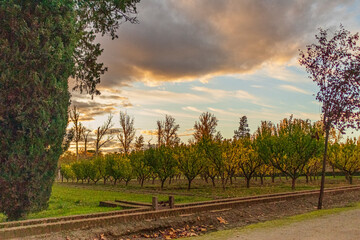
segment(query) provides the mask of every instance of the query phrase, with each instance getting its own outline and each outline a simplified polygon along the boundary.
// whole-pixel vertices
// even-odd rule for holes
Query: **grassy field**
[[[151,181],[145,182],[143,189],[135,180],[131,181],[127,187],[123,183],[115,186],[110,184],[104,185],[101,182],[96,185],[92,184],[70,183],[72,182],[62,184],[73,187],[77,187],[87,189],[93,189],[113,191],[119,191],[135,193],[160,193],[169,194],[190,195],[204,197],[211,199],[230,197],[237,197],[284,192],[292,192],[290,179],[286,180],[284,177],[280,179],[276,178],[274,183],[272,183],[270,178],[266,178],[263,185],[261,185],[260,180],[252,180],[250,188],[246,188],[245,181],[243,178],[237,178],[232,185],[228,185],[224,192],[219,179],[216,183],[216,187],[212,187],[211,183],[206,183],[200,179],[195,179],[192,185],[192,189],[188,192],[187,187],[187,181],[183,179],[173,180],[171,184],[166,183],[163,191],[160,191],[160,184],[157,180],[153,185]],[[307,183],[306,182],[304,177],[300,177],[296,183],[296,190],[305,190],[318,189],[320,185],[320,178]],[[326,187],[334,187],[338,186],[349,185],[344,176],[338,176],[334,178],[330,176],[326,178]],[[354,177],[353,184],[360,184],[360,177]]]
[[[108,211],[119,210],[122,208],[115,208],[99,207],[99,203],[100,201],[120,199],[131,201],[147,202],[151,203],[153,194],[147,193],[136,193],[124,192],[119,189],[112,189],[105,186],[81,184],[68,184],[54,183],[52,193],[49,203],[49,208],[46,210],[28,215],[27,219],[64,216]],[[209,200],[210,198],[194,196],[175,196],[175,202],[180,203]],[[161,202],[168,199],[168,195],[162,194],[156,194]],[[5,216],[0,214],[0,221],[5,221]]]
[[[274,184],[270,179],[265,179],[264,184],[260,185],[260,180],[253,180],[250,188],[246,188],[244,179],[238,178],[231,186],[230,183],[224,192],[219,181],[215,187],[199,179],[194,180],[193,187],[189,192],[186,188],[186,180],[182,179],[173,181],[170,185],[167,183],[164,190],[160,191],[158,180],[152,185],[152,181],[146,182],[142,189],[134,179],[127,187],[122,183],[115,186],[111,184],[105,184],[98,183],[97,185],[84,183],[55,183],[49,203],[49,209],[28,215],[27,219],[64,216],[118,210],[121,208],[115,208],[99,207],[99,201],[121,199],[130,201],[151,202],[152,196],[157,195],[160,201],[167,200],[169,194],[174,194],[176,203],[182,203],[200,201],[228,197],[237,197],[264,194],[292,191],[290,180],[282,179],[277,178]],[[300,178],[297,182],[296,190],[319,189],[320,180],[318,180],[306,183],[304,178]],[[348,185],[344,177],[339,176],[335,178],[331,177],[327,177],[326,182],[326,187],[333,187],[337,186]],[[354,184],[360,184],[360,177],[354,177]],[[5,216],[0,214],[0,221],[5,221]]]

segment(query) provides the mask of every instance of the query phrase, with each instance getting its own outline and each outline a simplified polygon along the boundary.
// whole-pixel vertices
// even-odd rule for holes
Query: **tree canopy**
[[[2,139],[0,147],[0,211],[5,213],[9,219],[18,219],[24,217],[28,212],[40,210],[46,208],[55,174],[59,157],[66,146],[63,142],[68,122],[68,110],[70,95],[68,89],[68,82],[70,75],[77,81],[74,88],[92,95],[100,93],[95,87],[100,81],[100,77],[106,70],[102,63],[96,62],[102,51],[100,44],[95,43],[95,36],[109,34],[112,38],[116,38],[116,31],[120,23],[124,21],[136,22],[136,4],[140,0],[74,0],[52,1],[14,0],[0,0],[0,138]]]

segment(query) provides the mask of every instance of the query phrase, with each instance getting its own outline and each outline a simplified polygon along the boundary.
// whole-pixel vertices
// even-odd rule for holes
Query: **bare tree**
[[[73,106],[69,113],[71,121],[72,122],[74,126],[73,127],[73,141],[75,142],[76,146],[76,156],[77,160],[79,159],[78,150],[78,144],[81,139],[82,131],[83,131],[83,127],[79,121],[80,114],[76,106]]]
[[[180,138],[178,137],[177,132],[178,131],[180,126],[178,126],[180,125],[175,123],[175,118],[170,115],[166,115],[165,119],[163,135],[165,145],[168,146],[173,146],[179,143],[180,142]]]
[[[180,138],[178,137],[177,132],[178,131],[180,126],[175,122],[175,118],[170,115],[166,115],[165,117],[165,121],[162,121],[158,120],[157,123],[157,130],[158,144],[159,146],[165,144],[165,146],[173,146],[179,143],[180,142]]]
[[[130,147],[131,142],[134,140],[135,134],[134,122],[134,118],[130,118],[130,116],[128,116],[126,112],[124,113],[120,111],[120,123],[121,129],[118,135],[117,136],[120,142],[123,149],[123,151],[125,154],[126,155],[129,153]]]
[[[158,146],[161,146],[163,143],[163,125],[164,125],[159,119],[157,122],[157,130],[156,130],[158,142]]]
[[[203,138],[208,138],[213,139],[216,133],[216,128],[218,120],[217,119],[214,115],[208,112],[204,113],[202,113],[199,118],[199,122],[195,122],[194,129],[195,129],[194,136],[195,140],[198,141]]]
[[[91,130],[84,127],[82,133],[82,139],[84,142],[84,152],[86,156],[87,153],[87,144],[89,139],[89,135],[91,132]]]
[[[110,131],[110,128],[113,126],[112,121],[113,116],[110,114],[108,118],[100,128],[99,126],[95,132],[96,136],[95,143],[95,153],[97,157],[99,152],[99,151],[101,147],[102,147],[113,139],[113,135],[109,135]],[[105,135],[108,135],[106,139],[107,140],[102,140]]]
[[[135,138],[135,150],[138,151],[143,150],[144,146],[144,138],[141,134],[140,136]]]

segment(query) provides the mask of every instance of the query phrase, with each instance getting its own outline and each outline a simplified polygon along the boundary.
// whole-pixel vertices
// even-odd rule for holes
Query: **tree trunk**
[[[116,185],[117,181],[117,179],[114,180],[114,185]]]
[[[321,182],[319,198],[318,203],[318,209],[322,209],[322,205],[324,193],[325,177],[326,164],[327,152],[328,145],[329,131],[330,130],[329,127],[326,127],[325,138],[325,147],[323,157],[322,169],[321,178]]]
[[[77,162],[79,160],[78,149],[78,141],[76,141],[76,156]]]
[[[222,177],[221,179],[222,183],[223,190],[227,189],[226,188],[226,182],[225,178]]]
[[[161,180],[161,190],[163,190],[164,184],[166,179],[162,179],[164,180]]]
[[[142,178],[141,181],[141,187],[143,187],[144,182],[144,178]]]
[[[188,190],[187,188],[188,192],[191,188],[191,184],[193,179],[188,179]]]
[[[306,183],[309,183],[309,176],[310,175],[306,174]]]
[[[246,180],[246,187],[249,188],[250,188],[250,178],[245,178]]]
[[[353,184],[353,179],[352,175],[349,174],[349,183],[352,184]]]
[[[295,186],[296,178],[294,178],[296,177],[292,178],[292,190],[295,190]]]
[[[260,177],[261,183],[262,186],[264,183],[264,177],[262,176]]]
[[[213,187],[215,187],[216,186],[215,181],[215,177],[211,177]]]
[[[272,183],[276,182],[275,181],[275,176],[273,174],[271,177]]]
[[[207,184],[208,182],[208,177],[206,176],[204,176],[204,179]]]

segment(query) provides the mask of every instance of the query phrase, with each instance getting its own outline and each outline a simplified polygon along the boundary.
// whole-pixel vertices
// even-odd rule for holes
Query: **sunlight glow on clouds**
[[[93,129],[101,125],[110,112],[114,115],[114,129],[119,127],[119,111],[127,111],[129,115],[134,117],[138,135],[143,134],[146,141],[155,142],[154,133],[157,120],[163,120],[166,114],[173,115],[180,126],[179,135],[184,142],[191,137],[194,124],[202,112],[209,111],[219,119],[218,128],[226,138],[232,137],[241,116],[246,115],[253,133],[262,120],[269,120],[275,123],[292,114],[296,117],[307,118],[315,121],[320,119],[321,108],[312,94],[317,92],[317,88],[307,76],[305,70],[298,65],[298,50],[313,42],[318,27],[337,27],[341,23],[352,31],[360,31],[360,20],[357,16],[360,4],[353,0],[294,0],[290,1],[284,0],[240,0],[198,0],[194,1],[182,0],[142,0],[138,6],[138,13],[139,24],[122,24],[118,32],[119,38],[112,41],[107,37],[97,39],[105,49],[100,60],[110,69],[102,78],[99,88],[102,94],[91,100],[89,96],[72,93],[72,105],[78,106],[85,125]],[[114,140],[113,146],[115,150],[119,145]]]

